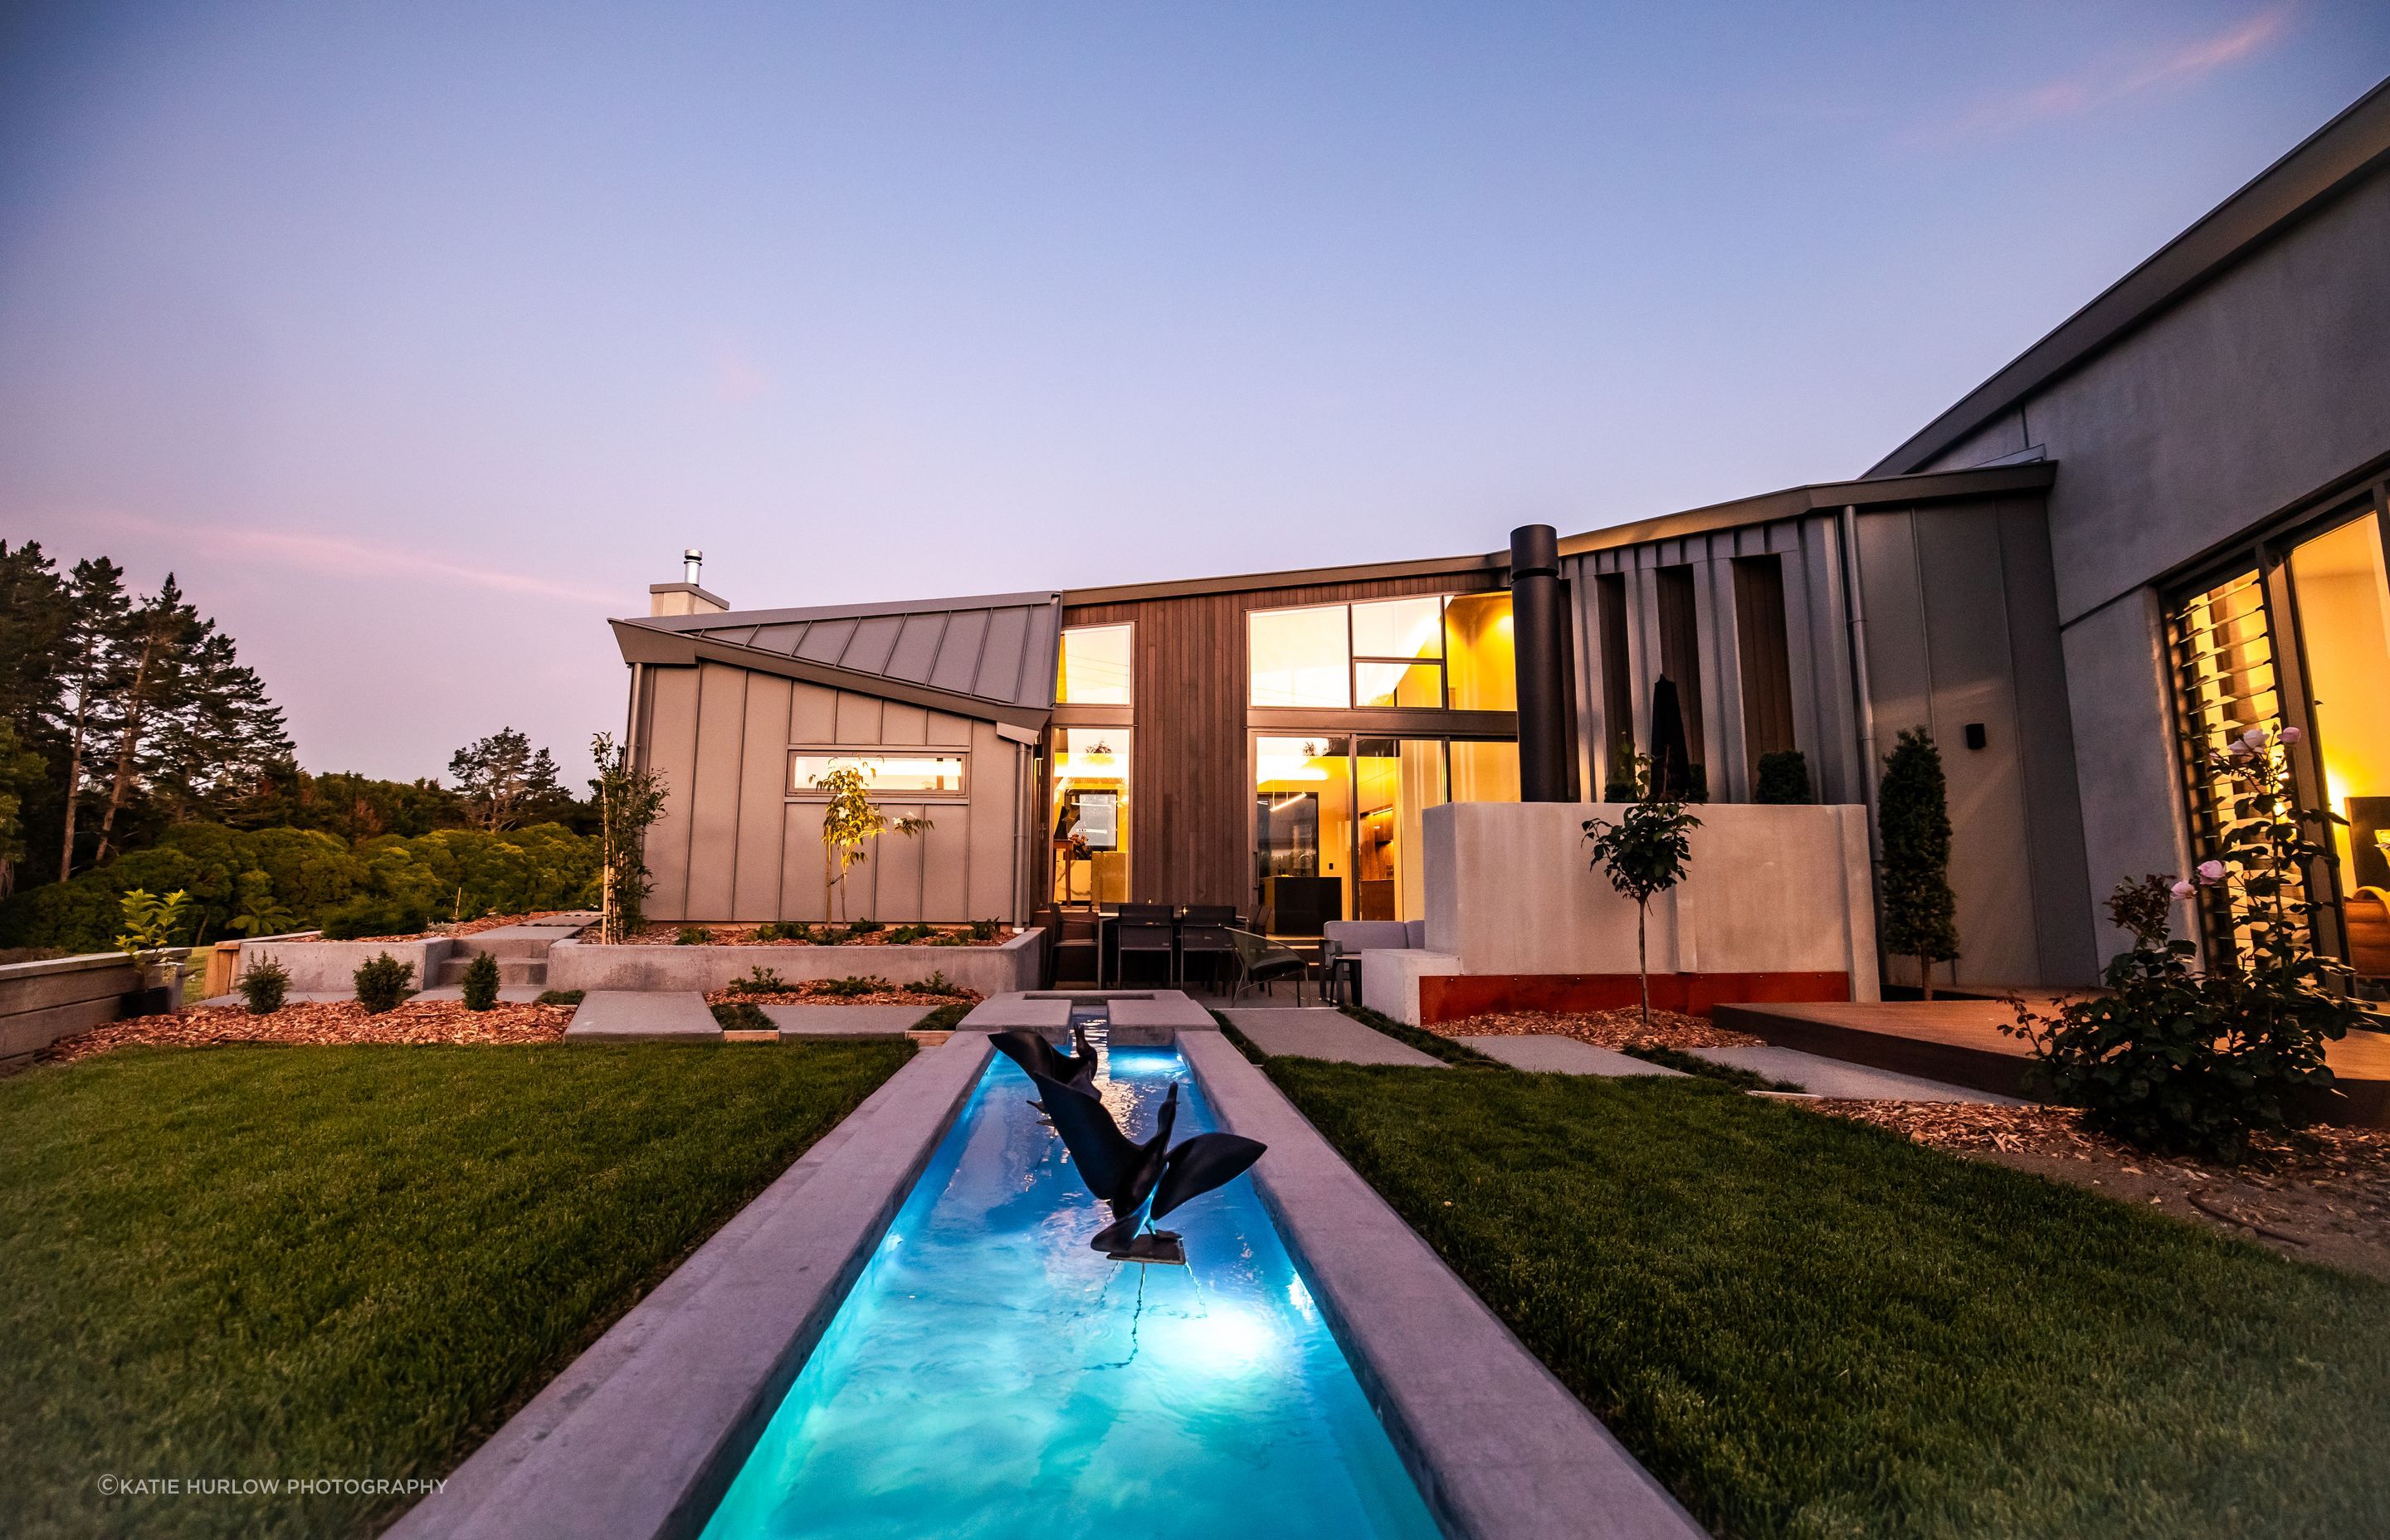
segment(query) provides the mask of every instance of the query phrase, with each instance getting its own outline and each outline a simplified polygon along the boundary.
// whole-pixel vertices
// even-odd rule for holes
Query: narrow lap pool
[[[703,1533],[707,1540],[798,1536],[930,1536],[1034,1540],[1098,1534],[1161,1540],[1302,1534],[1427,1540],[1438,1532],[1247,1179],[1195,1200],[1166,1221],[1185,1237],[1188,1267],[1114,1264],[1086,1245],[1110,1216],[1068,1166],[1060,1141],[1027,1104],[1033,1085],[1008,1059],[996,1056]],[[1144,1138],[1171,1081],[1181,1083],[1178,1137],[1217,1126],[1176,1049],[1109,1049],[1098,1086],[1129,1137]]]

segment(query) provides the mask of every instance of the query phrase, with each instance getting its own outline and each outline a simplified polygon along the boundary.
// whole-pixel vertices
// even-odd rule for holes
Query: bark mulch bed
[[[767,947],[867,947],[896,945],[926,945],[968,947],[996,947],[1013,938],[1003,929],[988,940],[974,939],[969,925],[937,925],[930,927],[931,934],[894,939],[901,927],[893,924],[855,936],[842,924],[817,923],[810,928],[815,939],[810,942],[782,938],[758,939],[754,933],[758,927],[750,925],[710,925],[697,928],[708,932],[709,940],[698,944]],[[624,939],[623,944],[668,946],[677,944],[681,925],[658,923]]]
[[[2038,1174],[2253,1239],[2292,1257],[2390,1279],[2390,1130],[2318,1126],[2297,1136],[2264,1138],[2247,1163],[2236,1168],[2184,1158],[2153,1156],[2083,1126],[2081,1111],[2072,1109],[1819,1098],[1806,1104],[1821,1111],[1877,1124],[1925,1145]]]
[[[436,938],[456,939],[504,927],[524,924],[558,914],[582,912],[566,910],[534,911],[508,915],[492,915],[457,922],[437,924],[425,930],[411,933],[346,938],[359,942],[405,942]]]
[[[951,1004],[977,1004],[984,997],[978,992],[959,987],[946,993],[930,993],[899,984],[864,994],[840,993],[823,989],[818,982],[799,982],[783,990],[752,993],[735,986],[707,992],[704,997],[709,1006],[744,1002],[759,1005],[900,1005],[932,1007]]]
[[[1648,1028],[1638,1007],[1600,1012],[1574,1013],[1527,1011],[1489,1013],[1430,1025],[1426,1030],[1446,1037],[1483,1035],[1567,1035],[1613,1051],[1638,1045],[1675,1048],[1760,1046],[1765,1040],[1749,1034],[1725,1030],[1702,1018],[1659,1009],[1651,1010]]]
[[[354,1001],[289,1004],[268,1015],[254,1017],[239,1007],[197,1007],[176,1013],[123,1020],[55,1043],[38,1058],[41,1062],[68,1062],[121,1048],[135,1046],[200,1047],[234,1044],[276,1044],[296,1046],[523,1044],[560,1041],[573,1007],[503,1003],[485,1012],[473,1012],[456,1001],[410,1001],[379,1015],[368,1014]]]

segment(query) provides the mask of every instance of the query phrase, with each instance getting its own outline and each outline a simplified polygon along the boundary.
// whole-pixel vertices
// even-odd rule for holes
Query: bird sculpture
[[[1158,1219],[1195,1197],[1223,1186],[1253,1166],[1267,1147],[1257,1141],[1227,1133],[1199,1134],[1173,1147],[1169,1141],[1177,1110],[1178,1085],[1175,1081],[1157,1113],[1153,1136],[1140,1145],[1124,1136],[1107,1106],[1090,1090],[1077,1088],[1032,1072],[1043,1096],[1046,1113],[1062,1138],[1091,1193],[1109,1203],[1115,1218],[1090,1239],[1090,1246],[1114,1260],[1185,1264],[1180,1235],[1160,1229],[1138,1235],[1139,1222]]]
[[[1063,1054],[1037,1033],[1017,1028],[991,1034],[991,1044],[1034,1079],[1040,1076],[1083,1091],[1092,1086],[1098,1065],[1098,1057],[1082,1026],[1073,1024],[1074,1054]],[[1044,1110],[1044,1103],[1033,1099],[1031,1105]]]

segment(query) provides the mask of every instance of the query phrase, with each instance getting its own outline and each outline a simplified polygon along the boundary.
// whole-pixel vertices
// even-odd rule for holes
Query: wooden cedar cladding
[[[798,746],[874,750],[936,749],[968,754],[966,796],[906,800],[901,793],[880,792],[874,799],[890,816],[927,815],[932,826],[916,838],[887,834],[845,879],[844,916],[896,922],[1026,918],[1019,914],[1021,758],[1028,749],[1003,738],[990,722],[713,661],[691,667],[649,667],[637,702],[645,762],[662,776],[667,792],[662,815],[649,835],[648,860],[654,884],[647,908],[653,921],[825,920],[828,910],[820,801],[791,795],[791,751]]]
[[[1250,905],[1253,895],[1248,828],[1253,793],[1247,754],[1248,611],[1416,595],[1494,591],[1506,586],[1502,571],[1479,570],[1291,587],[1173,596],[1064,607],[1064,627],[1127,622],[1135,626],[1133,777],[1131,789],[1131,897],[1184,904]],[[1050,797],[1040,796],[1040,818],[1049,817]],[[1069,708],[1057,708],[1057,723],[1070,722]]]

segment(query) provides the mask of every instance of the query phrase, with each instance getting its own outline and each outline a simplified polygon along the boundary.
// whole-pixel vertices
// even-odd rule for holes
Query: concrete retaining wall
[[[456,943],[445,937],[398,941],[245,941],[240,947],[236,978],[262,960],[276,960],[289,974],[289,989],[295,992],[352,992],[355,969],[384,953],[413,967],[411,988],[427,989],[436,981],[440,964],[448,957]]]
[[[59,1039],[121,1019],[122,995],[142,984],[137,968],[122,954],[106,953],[0,966],[0,1067],[23,1061]]]
[[[855,976],[880,976],[898,983],[919,982],[940,971],[950,982],[988,995],[1033,990],[1038,986],[1045,933],[1033,930],[996,946],[611,945],[561,941],[548,950],[546,987],[557,990],[610,991],[704,991],[726,987],[761,965],[790,982]]]

